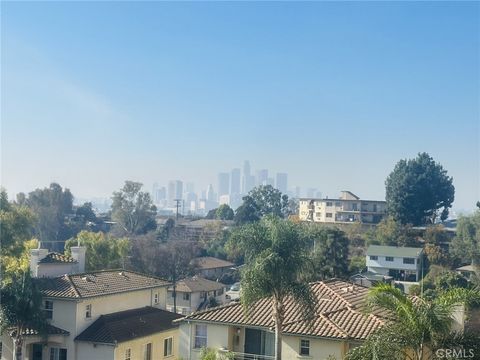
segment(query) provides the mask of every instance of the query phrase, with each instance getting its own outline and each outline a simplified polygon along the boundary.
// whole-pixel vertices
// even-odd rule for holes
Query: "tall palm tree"
[[[313,269],[312,263],[309,256],[307,242],[300,236],[298,225],[291,222],[274,217],[267,217],[257,223],[244,226],[236,235],[235,239],[241,243],[241,247],[245,250],[245,260],[246,265],[243,271],[241,280],[242,288],[241,301],[247,311],[248,307],[258,300],[265,298],[271,298],[273,319],[275,326],[275,360],[281,360],[282,344],[281,338],[285,313],[285,303],[291,296],[300,304],[303,311],[307,313],[314,313],[315,298],[308,285],[308,280]]]
[[[370,289],[368,300],[368,310],[385,310],[389,320],[386,325],[370,336],[362,346],[351,351],[348,356],[349,360],[405,359],[414,360],[423,360],[435,358],[435,350],[442,347],[452,335],[452,328],[454,312],[457,306],[462,303],[466,305],[480,303],[480,294],[479,290],[453,289],[447,291],[434,300],[430,301],[417,297],[410,297],[404,294],[398,289],[388,284],[382,283]]]
[[[42,302],[42,297],[30,275],[29,271],[12,274],[12,281],[2,285],[0,289],[0,335],[7,331],[12,338],[14,345],[14,360],[22,360],[22,350],[25,330],[30,328],[36,330],[41,334],[45,334],[47,324],[44,313],[41,306]]]

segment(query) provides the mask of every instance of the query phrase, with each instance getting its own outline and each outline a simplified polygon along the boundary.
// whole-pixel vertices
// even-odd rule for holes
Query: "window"
[[[310,341],[308,340],[302,340],[304,339],[300,340],[300,355],[307,356],[311,355],[310,354]]]
[[[67,349],[55,348],[50,348],[50,360],[67,360]]]
[[[53,301],[47,300],[45,300],[44,305],[44,312],[47,319],[52,319],[53,317]]]
[[[371,255],[370,257],[369,255],[370,260],[378,260],[378,256]]]
[[[413,258],[403,258],[403,263],[406,264],[415,264],[415,259]]]
[[[358,208],[357,205],[358,207],[357,203],[353,203],[352,206],[352,211],[358,211]]]
[[[195,327],[195,338],[194,347],[197,348],[202,348],[207,346],[207,325],[200,324],[196,324]]]
[[[164,357],[169,356],[171,356],[173,353],[173,337],[169,337],[169,338],[164,339]]]
[[[91,318],[92,316],[92,306],[93,305],[89,304],[87,306],[86,304],[85,311],[85,317],[87,318]]]
[[[188,301],[190,300],[190,294],[188,293],[183,293],[183,300]]]
[[[326,206],[329,207],[333,206],[332,205],[332,202],[326,202]]]
[[[332,218],[332,213],[326,213],[326,217],[328,218]]]
[[[377,212],[377,204],[373,204],[373,212]]]
[[[154,304],[158,304],[159,302],[159,295],[160,294],[156,293],[154,295]]]
[[[385,257],[385,260],[389,262],[393,262],[394,260],[394,258],[389,256]]]
[[[146,360],[151,360],[152,358],[152,343],[149,343],[144,345],[144,355],[143,359]]]
[[[223,294],[224,290],[223,288],[220,289],[216,291],[216,296],[219,296]]]
[[[129,348],[128,347],[125,351],[125,360],[131,360],[131,349]]]
[[[341,203],[339,202],[335,202],[335,206],[338,207],[342,206],[341,205]]]

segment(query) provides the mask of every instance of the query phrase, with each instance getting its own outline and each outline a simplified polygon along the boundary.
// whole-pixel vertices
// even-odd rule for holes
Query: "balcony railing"
[[[219,350],[220,353],[231,354],[235,360],[274,360],[275,358],[274,356],[266,355],[255,354],[236,352],[230,351],[222,349]]]

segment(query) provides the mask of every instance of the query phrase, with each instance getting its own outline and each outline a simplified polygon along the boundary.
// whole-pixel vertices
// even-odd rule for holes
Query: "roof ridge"
[[[70,274],[65,274],[64,277],[66,278],[70,285],[73,289],[76,295],[76,297],[81,298],[82,296],[81,297],[80,293],[73,282],[70,277]]]
[[[319,317],[320,317],[337,329],[342,333],[348,338],[351,336],[344,330],[344,329],[339,326],[334,322],[324,315],[322,314],[324,313],[319,313]]]
[[[333,289],[331,287],[324,283],[323,286],[338,299],[342,300],[340,301],[347,307],[352,305],[344,298],[344,297],[339,294]]]
[[[214,307],[203,310],[196,311],[188,315],[181,319],[189,319],[200,314],[204,314],[208,312],[213,311],[224,308],[237,305],[241,305],[240,302],[232,301],[231,302]]]

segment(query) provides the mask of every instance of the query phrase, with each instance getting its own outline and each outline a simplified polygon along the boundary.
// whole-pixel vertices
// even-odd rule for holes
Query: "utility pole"
[[[176,203],[175,208],[176,206],[176,219],[178,222],[179,214],[179,209],[181,205],[180,204],[182,201],[182,199],[174,199],[174,200]]]

